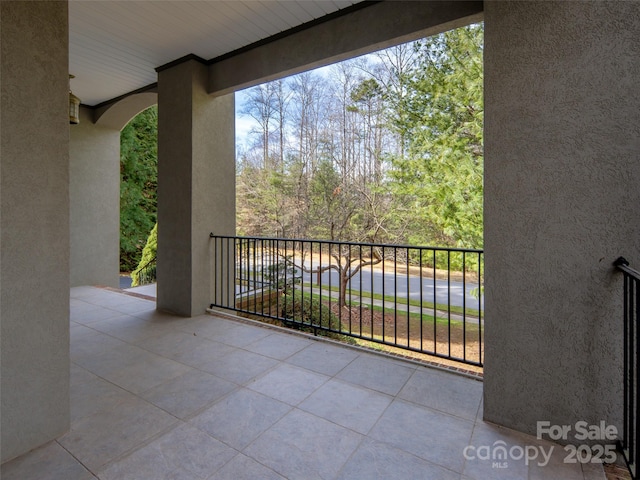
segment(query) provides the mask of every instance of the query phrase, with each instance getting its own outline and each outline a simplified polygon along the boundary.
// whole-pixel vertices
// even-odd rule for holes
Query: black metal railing
[[[157,282],[156,281],[156,270],[157,264],[156,257],[153,258],[135,270],[131,273],[132,283],[132,287],[145,285]]]
[[[640,398],[640,383],[638,374],[640,331],[638,327],[638,321],[640,310],[640,272],[629,267],[629,262],[620,256],[613,264],[624,274],[623,318],[624,322],[623,335],[624,349],[623,358],[624,368],[623,391],[624,398],[623,407],[623,434],[617,445],[622,452],[633,479],[637,478],[637,465],[640,452],[638,435],[640,431],[640,414],[638,408],[638,402]]]
[[[287,325],[318,332],[327,332],[479,366],[483,365],[483,254],[482,250],[406,246],[328,241],[211,235],[213,290],[211,307],[221,307],[256,316],[276,319]]]

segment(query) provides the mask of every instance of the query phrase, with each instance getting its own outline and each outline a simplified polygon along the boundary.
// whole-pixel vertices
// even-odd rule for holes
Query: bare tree
[[[403,94],[403,79],[412,60],[412,46],[396,47],[369,59],[357,59],[335,65],[321,73],[310,72],[255,87],[249,91],[242,112],[255,120],[257,141],[245,151],[240,159],[264,170],[274,169],[279,175],[253,173],[242,178],[250,183],[238,189],[239,229],[260,234],[276,232],[302,238],[309,237],[356,241],[377,241],[397,237],[395,231],[400,222],[389,214],[394,206],[391,197],[381,191],[387,180],[387,159],[402,142],[389,122],[400,114],[391,112]],[[245,200],[251,203],[243,206]]]
[[[252,88],[248,96],[248,101],[240,113],[251,116],[259,125],[260,143],[263,153],[263,167],[267,168],[270,156],[270,147],[269,143],[271,132],[271,126],[274,120],[276,114],[275,91],[273,83],[265,83]]]
[[[319,260],[317,265],[313,268],[313,258],[310,262],[311,266],[307,266],[306,259],[307,255],[304,254],[298,257],[294,254],[288,254],[286,250],[277,249],[275,253],[282,260],[285,265],[309,274],[319,276],[326,272],[333,271],[337,272],[339,285],[338,304],[341,308],[347,306],[347,289],[351,280],[363,267],[372,266],[381,263],[383,259],[378,247],[369,247],[350,245],[344,245],[328,244],[328,264],[323,264]]]
[[[286,80],[280,79],[270,83],[272,84],[272,90],[273,102],[275,110],[275,117],[277,121],[278,151],[278,167],[283,173],[285,168],[285,146],[287,135],[287,123],[289,102],[291,97],[291,92],[288,84]]]

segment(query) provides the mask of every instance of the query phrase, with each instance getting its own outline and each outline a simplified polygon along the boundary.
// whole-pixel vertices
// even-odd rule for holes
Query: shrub
[[[156,222],[148,237],[142,253],[142,257],[136,269],[131,273],[132,285],[133,287],[145,284],[156,282],[156,266],[157,244],[157,230],[158,224]]]
[[[341,326],[339,318],[331,312],[328,306],[323,304],[319,299],[315,299],[309,295],[298,292],[295,296],[291,293],[283,295],[283,304],[281,314],[282,318],[307,326],[316,327],[320,327],[339,331]]]

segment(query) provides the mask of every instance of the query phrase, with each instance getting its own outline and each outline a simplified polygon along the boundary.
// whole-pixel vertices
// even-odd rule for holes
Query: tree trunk
[[[346,307],[346,293],[347,285],[349,281],[348,272],[348,268],[340,269],[339,276],[340,281],[339,290],[339,304],[340,308]]]

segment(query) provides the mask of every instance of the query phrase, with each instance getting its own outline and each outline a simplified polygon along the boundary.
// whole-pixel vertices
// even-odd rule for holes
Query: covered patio
[[[479,380],[307,335],[229,317],[202,315],[187,319],[157,312],[154,301],[104,288],[78,287],[71,291],[71,429],[66,435],[2,466],[2,480],[167,479],[372,479],[379,478],[484,480],[488,478],[582,480],[604,479],[601,465],[563,463],[566,453],[562,447],[482,421],[482,384]],[[482,460],[481,446],[493,448],[500,441],[509,448],[554,448],[547,464],[541,456],[525,464],[525,459]]]
[[[623,255],[635,269],[640,263],[640,161],[640,42],[640,2],[456,1],[214,1],[208,2],[0,1],[1,95],[0,164],[0,382],[0,459],[3,479],[164,478],[372,478],[543,479],[603,478],[600,466],[566,462],[566,452],[557,447],[546,466],[505,457],[496,449],[495,463],[481,460],[478,448],[511,445],[516,453],[548,446],[534,439],[539,421],[558,426],[582,423],[623,428],[625,413],[624,386],[623,277],[611,264]],[[479,21],[484,21],[484,223],[486,344],[483,382],[365,352],[204,313],[216,289],[211,272],[232,270],[212,257],[210,235],[235,236],[234,92],[252,85]],[[158,302],[85,285],[118,286],[119,130],[140,110],[157,103],[159,112],[158,155]],[[82,100],[79,125],[69,125],[69,73],[76,75],[71,87]],[[570,435],[564,442],[581,446],[582,440]]]

